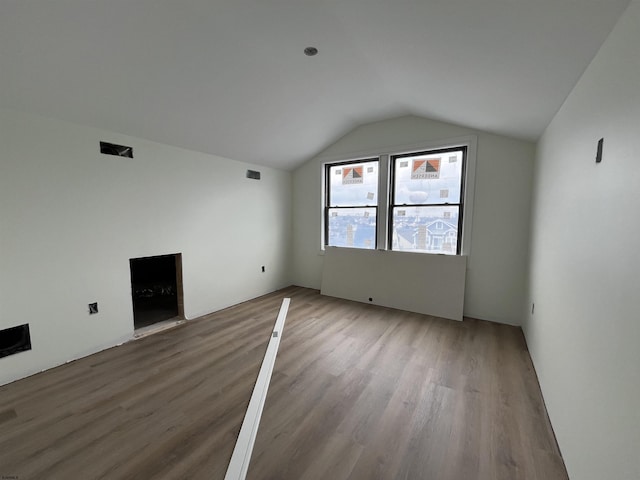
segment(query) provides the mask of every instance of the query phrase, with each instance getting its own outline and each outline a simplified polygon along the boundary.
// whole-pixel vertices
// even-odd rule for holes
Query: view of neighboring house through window
[[[447,254],[460,254],[462,229],[464,174],[466,159],[466,147],[454,148],[391,156],[391,190],[389,210],[389,243],[392,250]]]
[[[350,162],[327,164],[325,174],[326,183],[325,204],[325,244],[329,246],[350,247],[372,249],[376,249],[376,235],[378,208],[378,159],[369,159]]]

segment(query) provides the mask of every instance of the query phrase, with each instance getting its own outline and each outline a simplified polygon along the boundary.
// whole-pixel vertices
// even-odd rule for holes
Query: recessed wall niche
[[[178,320],[184,318],[183,290],[182,285],[182,260],[181,253],[166,255],[136,258],[130,259],[131,281],[133,307],[134,329],[140,329],[161,322],[169,320]]]

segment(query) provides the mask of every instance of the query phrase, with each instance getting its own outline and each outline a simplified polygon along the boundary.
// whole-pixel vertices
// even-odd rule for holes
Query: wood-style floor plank
[[[521,330],[515,327],[468,319],[458,322],[318,296],[309,306],[297,305],[294,297],[280,347],[248,474],[248,479],[304,479],[367,480],[371,479],[508,480],[520,479],[563,480],[567,475],[550,427],[537,381]]]
[[[282,299],[292,298],[248,474],[248,479],[308,480],[435,479],[440,480],[567,479],[522,334],[518,328],[469,319],[457,322],[321,296],[316,290],[290,287],[169,330],[105,351],[0,388],[0,475],[16,476],[22,480],[60,478],[105,479],[223,479]]]
[[[10,412],[0,426],[0,474],[25,479],[78,478],[86,479],[223,478],[266,348],[280,305],[282,293],[266,296],[187,323],[178,327],[113,348],[0,388],[0,412]]]

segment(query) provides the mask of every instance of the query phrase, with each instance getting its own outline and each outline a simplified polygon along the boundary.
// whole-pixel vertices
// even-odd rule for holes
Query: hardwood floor
[[[460,479],[567,479],[566,472],[557,450],[522,334],[518,328],[472,320],[457,322],[319,296],[318,291],[292,287],[0,388],[0,476],[16,475],[22,480],[42,478],[177,479],[223,478],[282,298],[292,299],[249,470],[248,479]]]

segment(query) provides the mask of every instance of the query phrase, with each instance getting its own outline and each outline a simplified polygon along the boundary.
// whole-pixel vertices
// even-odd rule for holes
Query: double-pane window
[[[369,249],[376,249],[376,232],[378,209],[378,159],[371,159],[352,162],[327,165],[325,175],[326,180],[325,209],[325,244],[329,246],[351,247]]]
[[[455,148],[391,156],[392,177],[389,210],[389,243],[392,250],[447,254],[460,254],[461,242],[464,185],[463,181],[466,158],[466,147]]]
[[[463,220],[468,146],[462,145],[457,147],[436,149],[391,155],[382,155],[378,158],[325,164],[324,246],[331,246],[376,249],[455,255],[462,254]]]

